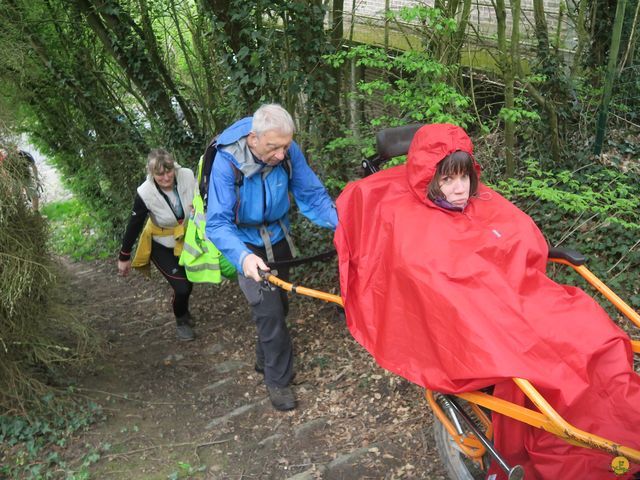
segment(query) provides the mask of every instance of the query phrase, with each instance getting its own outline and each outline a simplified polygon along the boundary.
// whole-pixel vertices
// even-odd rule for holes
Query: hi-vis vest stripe
[[[222,255],[215,245],[206,238],[205,229],[206,220],[203,201],[198,188],[194,191],[193,207],[194,211],[187,225],[184,240],[183,250],[178,263],[185,267],[187,278],[193,283],[221,283],[221,273],[228,278],[234,278],[236,273],[234,268]],[[202,173],[203,158],[201,157],[198,167],[197,180],[199,184]]]

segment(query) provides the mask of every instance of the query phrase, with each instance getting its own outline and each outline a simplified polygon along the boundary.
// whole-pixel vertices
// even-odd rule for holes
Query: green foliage
[[[42,209],[42,214],[48,218],[51,235],[51,246],[57,254],[66,255],[75,260],[85,260],[102,259],[111,257],[118,247],[119,238],[115,236],[111,225],[103,221],[77,199],[63,201],[46,204]]]
[[[407,51],[395,56],[389,56],[384,49],[367,46],[357,46],[346,51],[342,51],[325,57],[328,62],[337,69],[349,61],[355,61],[356,65],[380,70],[383,74],[373,81],[363,81],[358,84],[359,100],[364,101],[374,98],[383,102],[381,113],[371,120],[371,124],[377,127],[395,125],[412,121],[439,123],[452,123],[465,127],[474,120],[468,112],[470,100],[447,81],[454,72],[456,67],[441,64],[425,52],[415,51]]]
[[[178,470],[171,473],[167,478],[167,480],[176,480],[190,478],[195,478],[199,474],[206,472],[206,465],[202,465],[198,467],[191,466],[188,462],[178,462]]]
[[[321,55],[332,48],[328,34],[324,28],[324,7],[318,2],[281,1],[275,2],[260,0],[249,1],[241,0],[228,0],[226,11],[218,10],[212,5],[204,5],[214,15],[213,30],[215,44],[225,46],[222,50],[230,81],[230,88],[238,91],[245,107],[245,112],[254,110],[259,104],[268,101],[279,101],[291,112],[299,114],[304,125],[314,120],[313,114],[331,103],[331,85],[335,83],[331,74],[323,64]],[[309,99],[307,105],[299,105],[300,94]]]
[[[569,246],[588,256],[588,267],[623,298],[636,308],[640,307],[640,289],[636,280],[637,272],[640,267],[640,224],[637,213],[640,206],[640,175],[597,165],[588,165],[576,171],[561,170],[554,171],[541,168],[537,162],[530,160],[526,162],[526,173],[520,177],[499,181],[495,187],[530,215],[541,228],[552,245]],[[559,274],[561,279],[569,278],[564,274]]]
[[[369,157],[375,153],[374,136],[369,136],[363,137],[355,134],[352,130],[347,129],[342,132],[342,135],[328,141],[322,150],[318,155],[322,158],[322,162],[318,162],[318,171],[324,179],[325,186],[327,187],[332,195],[337,195],[344,187],[348,181],[360,177],[362,173],[362,170],[360,162],[362,158]]]
[[[451,65],[458,64],[461,57],[461,47],[464,40],[465,26],[468,19],[468,14],[465,10],[464,2],[447,2],[435,4],[442,8],[428,6],[428,2],[424,1],[409,7],[403,7],[397,11],[390,11],[388,17],[392,20],[415,26],[411,30],[416,37],[420,38],[422,47],[431,57],[444,64]]]
[[[640,223],[638,223],[637,210],[640,206],[640,199],[638,195],[637,176],[622,173],[616,170],[593,165],[588,168],[573,172],[566,170],[555,171],[543,170],[535,160],[527,160],[526,165],[526,175],[517,179],[507,179],[499,182],[497,188],[504,194],[513,198],[535,199],[535,203],[529,206],[531,208],[539,202],[548,202],[559,210],[571,216],[596,217],[606,222],[619,224],[626,228],[640,229]],[[562,237],[557,240],[570,237],[575,231],[562,232]]]
[[[0,475],[4,478],[35,480],[61,478],[60,474],[64,471],[64,478],[78,480],[89,478],[88,467],[100,459],[100,452],[89,444],[78,460],[70,462],[63,459],[60,452],[70,438],[78,432],[87,429],[90,425],[103,418],[101,407],[92,402],[82,403],[72,400],[68,395],[73,395],[73,391],[68,391],[64,399],[55,399],[51,393],[42,398],[42,402],[48,406],[47,413],[31,418],[7,415],[0,416],[0,444],[3,452],[1,460]]]
[[[326,173],[323,177],[334,195],[349,181],[361,176],[361,159],[373,155],[375,133],[383,128],[416,122],[429,123],[451,123],[465,127],[472,123],[474,119],[469,113],[470,99],[459,91],[450,80],[458,74],[458,64],[444,65],[427,52],[411,50],[392,55],[383,49],[364,45],[360,45],[325,56],[326,61],[335,68],[341,68],[354,61],[355,65],[376,70],[379,74],[375,79],[359,81],[356,91],[351,94],[357,102],[372,105],[370,118],[359,124],[356,131],[343,129],[342,136],[329,140],[319,154],[322,159],[320,164]],[[422,9],[402,11],[403,19],[423,14]],[[442,21],[451,21],[439,17],[440,13],[427,9]],[[395,159],[395,164],[401,160]]]
[[[441,9],[437,8],[432,8],[425,5],[417,5],[409,7],[403,7],[397,12],[389,12],[391,18],[399,18],[407,22],[416,21],[430,30],[434,30],[438,32],[442,32],[453,33],[457,31],[458,26],[455,19],[446,17]]]
[[[537,111],[526,108],[523,104],[524,103],[521,97],[517,97],[515,100],[515,108],[510,108],[504,107],[500,109],[498,116],[501,120],[511,122],[515,124],[521,124],[524,120],[535,121],[539,121],[541,118]]]

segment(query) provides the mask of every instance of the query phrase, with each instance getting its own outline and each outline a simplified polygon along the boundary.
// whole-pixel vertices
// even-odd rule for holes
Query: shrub
[[[47,382],[55,375],[57,370],[67,365],[78,364],[89,358],[95,344],[95,336],[90,334],[88,326],[84,325],[62,305],[56,272],[59,270],[49,252],[46,221],[37,213],[31,210],[24,194],[24,179],[20,174],[20,160],[17,155],[10,154],[0,165],[0,406],[4,410],[25,414],[48,408],[41,400],[51,389]]]

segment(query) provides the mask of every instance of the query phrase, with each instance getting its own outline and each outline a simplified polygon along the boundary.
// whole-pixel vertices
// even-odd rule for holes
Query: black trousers
[[[162,274],[167,280],[173,290],[173,297],[172,301],[173,311],[176,318],[180,318],[189,313],[189,300],[192,289],[192,284],[187,278],[184,268],[178,264],[178,259],[173,252],[173,248],[168,248],[154,241],[152,241],[151,260]]]
[[[256,354],[257,358],[264,361],[264,381],[267,386],[276,387],[284,387],[290,384],[294,374],[293,363],[293,348],[288,328],[286,324],[286,316],[288,312],[288,301],[286,292],[265,282],[257,282],[238,274],[238,282],[251,308],[253,319],[256,325],[257,334],[256,345]],[[291,259],[292,254],[285,239],[273,245],[274,257],[276,261]],[[251,250],[266,261],[266,254],[264,248],[248,245]],[[277,275],[284,280],[289,280],[289,269],[278,269]]]

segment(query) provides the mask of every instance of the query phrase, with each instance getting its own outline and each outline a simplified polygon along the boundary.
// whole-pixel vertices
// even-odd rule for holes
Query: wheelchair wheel
[[[448,474],[450,480],[481,480],[486,478],[489,462],[489,460],[485,454],[484,469],[476,462],[464,454],[457,445],[442,423],[436,418],[434,418],[432,428],[438,454]]]

